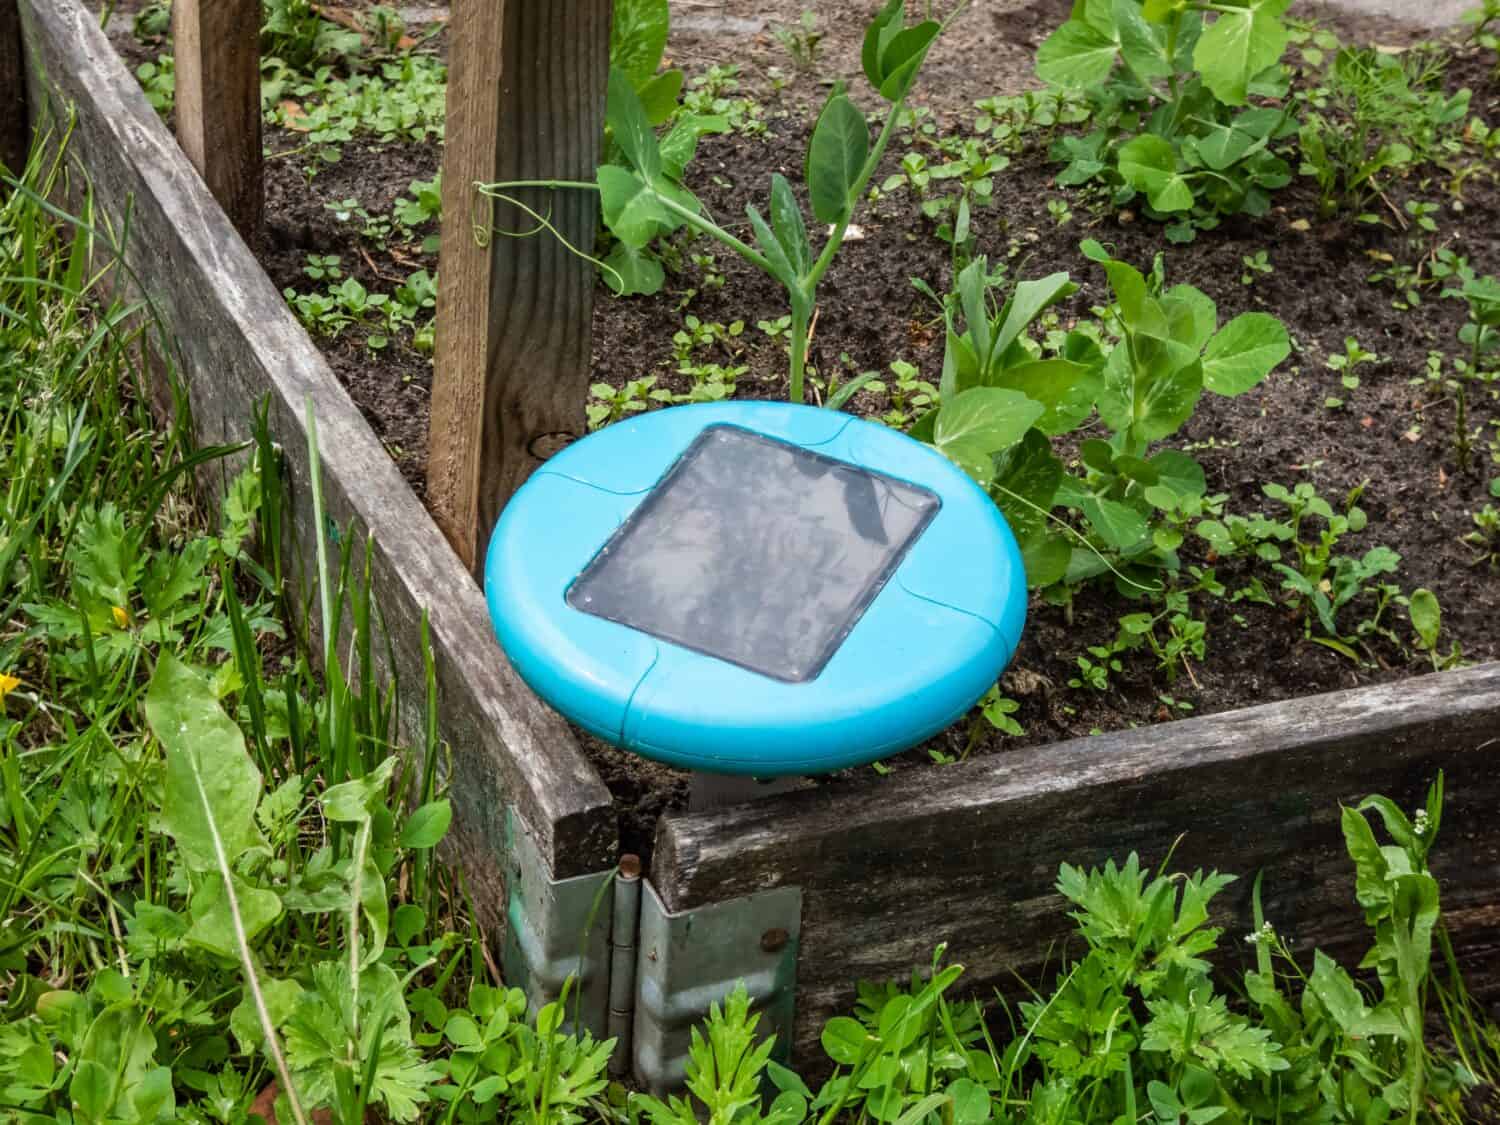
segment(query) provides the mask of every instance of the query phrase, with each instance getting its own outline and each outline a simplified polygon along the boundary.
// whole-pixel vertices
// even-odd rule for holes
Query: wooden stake
[[[174,0],[172,11],[176,84],[176,124],[179,143],[239,232],[247,241],[260,229],[263,207],[262,135],[259,38],[262,19],[262,0]]]
[[[0,164],[18,179],[23,172],[28,155],[30,134],[26,94],[23,48],[17,0],[0,0]]]
[[[449,27],[450,55],[436,351],[428,451],[428,505],[464,565],[478,574],[491,530],[509,497],[559,439],[582,434],[591,354],[590,332],[595,268],[558,241],[591,252],[598,224],[598,197],[584,191],[520,191],[513,193],[556,229],[552,234],[520,208],[481,197],[474,183],[548,178],[593,181],[600,153],[608,73],[610,0],[453,0]]]

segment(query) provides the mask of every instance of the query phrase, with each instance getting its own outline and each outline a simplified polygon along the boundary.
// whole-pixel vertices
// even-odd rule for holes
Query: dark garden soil
[[[1500,273],[1500,189],[1493,169],[1468,179],[1457,202],[1440,177],[1394,185],[1385,226],[1319,221],[1314,190],[1300,179],[1279,193],[1263,219],[1233,219],[1187,246],[1171,245],[1157,222],[1071,197],[1072,219],[1060,226],[1045,204],[1061,197],[1042,137],[996,178],[994,207],[975,216],[980,251],[1008,262],[1011,280],[1067,269],[1083,288],[1061,309],[1063,325],[1108,299],[1101,272],[1080,256],[1078,242],[1092,236],[1142,268],[1164,252],[1168,283],[1191,282],[1217,301],[1221,323],[1248,309],[1268,310],[1284,320],[1296,343],[1292,358],[1260,387],[1237,400],[1208,396],[1171,445],[1190,446],[1231,513],[1269,509],[1261,484],[1311,482],[1334,503],[1362,484],[1369,527],[1341,545],[1350,554],[1381,544],[1401,553],[1400,588],[1434,590],[1443,608],[1444,648],[1456,641],[1469,661],[1500,659],[1500,575],[1474,564],[1475,551],[1460,542],[1499,471],[1485,442],[1500,438],[1500,408],[1482,388],[1473,398],[1471,424],[1486,428],[1467,472],[1456,464],[1452,399],[1413,385],[1432,351],[1457,355],[1463,305],[1431,295],[1409,312],[1393,308],[1394,290],[1367,280],[1386,258],[1410,262],[1443,246],[1465,255],[1478,273]],[[1377,638],[1360,665],[1305,638],[1303,626],[1284,608],[1202,597],[1194,606],[1208,622],[1207,659],[1168,684],[1145,653],[1132,655],[1108,692],[1069,688],[1079,654],[1114,637],[1119,616],[1139,607],[1100,588],[1079,593],[1072,617],[1034,597],[1025,638],[1001,684],[1020,705],[1021,738],[982,730],[971,752],[988,753],[1180,717],[1160,696],[1186,702],[1199,714],[1423,674],[1430,661]],[[773,171],[799,178],[812,105],[826,95],[825,78],[857,72],[855,43],[874,0],[815,4],[827,34],[814,73],[799,74],[766,28],[765,11],[790,22],[805,3],[683,5],[671,54],[693,74],[730,61],[742,66],[740,94],[765,105],[765,137],[707,137],[689,174],[690,185],[720,218],[742,215],[745,199],[762,197]],[[822,372],[879,368],[904,359],[937,383],[943,344],[930,305],[910,284],[919,277],[941,292],[951,284],[950,256],[910,195],[898,190],[856,216],[860,231],[822,285],[812,360]],[[372,215],[387,212],[414,179],[430,179],[440,167],[440,146],[347,144],[341,161],[306,180],[293,150],[304,138],[271,129],[263,262],[278,287],[313,288],[303,271],[307,254],[340,254],[345,270],[373,290],[392,291],[413,269],[437,266],[416,244],[377,250],[327,211],[325,203],[355,196]],[[773,284],[723,252],[698,244],[690,253],[713,252],[722,287],[689,263],[655,299],[614,300],[601,285],[594,318],[594,379],[617,386],[646,375],[680,391],[671,342],[684,317],[749,326],[735,348],[700,358],[749,366],[737,384],[740,398],[784,397],[784,352],[753,326],[785,313]],[[1070,0],[975,6],[934,56],[915,97],[943,128],[969,128],[977,99],[1028,87],[1035,45],[1064,19]],[[431,363],[401,339],[377,354],[353,331],[320,341],[340,378],[419,494],[422,490]],[[685,776],[585,739],[620,807],[624,848],[648,853],[659,813],[685,802]],[[1459,49],[1448,68],[1447,85],[1474,89],[1473,114],[1500,123],[1500,91],[1491,60]],[[1415,31],[1384,18],[1353,19],[1333,14],[1332,24],[1346,40],[1399,46]],[[962,755],[971,733],[967,721],[887,764],[891,769],[926,764],[932,751]],[[1359,369],[1359,389],[1345,391],[1325,360],[1344,353],[1347,336],[1382,358]],[[1399,228],[1407,198],[1441,203],[1435,236]],[[1239,562],[1218,565],[1218,578],[1234,591],[1257,572],[1274,591],[1276,576]],[[1266,250],[1274,272],[1243,284],[1243,258]],[[851,406],[878,417],[888,404],[865,392]],[[1213,565],[1201,542],[1184,547],[1184,564]],[[1405,610],[1392,609],[1384,623],[1409,638]],[[1334,393],[1347,400],[1340,410],[1323,405]]]

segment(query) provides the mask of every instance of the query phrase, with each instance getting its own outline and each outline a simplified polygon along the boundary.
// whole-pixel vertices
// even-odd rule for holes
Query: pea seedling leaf
[[[773,175],[770,201],[771,213],[771,225],[777,240],[798,277],[806,276],[812,265],[811,247],[802,212],[789,183],[779,172]]]
[[[1139,78],[1144,81],[1167,78],[1173,71],[1166,53],[1164,36],[1160,30],[1145,20],[1139,0],[1114,0],[1112,11],[1114,25],[1119,39],[1120,51],[1126,62]]]
[[[814,214],[822,222],[835,225],[846,219],[853,208],[853,190],[862,173],[869,154],[869,133],[865,118],[842,90],[836,90],[826,103],[815,127],[808,153],[805,173]]]
[[[1082,500],[1082,510],[1091,525],[1108,546],[1117,550],[1128,550],[1140,542],[1147,534],[1147,525],[1143,516],[1133,507],[1122,502],[1087,494]]]
[[[1045,409],[1034,425],[1043,434],[1061,434],[1073,430],[1087,417],[1102,385],[1102,375],[1099,370],[1064,359],[1053,358],[1026,362],[1006,369],[993,381],[993,385],[1022,392]]]
[[[637,88],[652,80],[663,58],[669,34],[670,17],[668,0],[615,0],[611,33],[610,60]]]
[[[994,456],[1019,442],[1043,412],[1043,407],[1019,391],[988,387],[976,387],[962,392],[942,405],[936,418],[934,445],[982,485],[988,484],[994,473]]]
[[[1216,17],[1204,30],[1195,47],[1193,60],[1209,90],[1225,105],[1242,105],[1246,103],[1248,87],[1253,77],[1279,61],[1288,41],[1288,31],[1280,19],[1292,0],[1225,0],[1215,5]]]
[[[1290,354],[1290,341],[1284,325],[1270,313],[1250,312],[1237,317],[1209,340],[1202,364],[1204,386],[1215,393],[1230,396],[1242,394],[1258,384]]]
[[[1119,172],[1131,186],[1146,193],[1152,208],[1162,212],[1188,211],[1192,208],[1194,199],[1191,187],[1177,166],[1176,154],[1171,142],[1148,132],[1121,146],[1118,152]]]
[[[1088,22],[1074,18],[1065,23],[1042,43],[1037,53],[1036,69],[1039,77],[1048,84],[1067,88],[1080,89],[1101,84],[1107,80],[1114,68],[1120,42],[1113,36]]]
[[[638,174],[615,165],[600,165],[597,176],[604,222],[622,243],[634,250],[644,249],[654,236],[670,228],[671,220],[650,187]]]
[[[881,79],[877,89],[887,101],[895,102],[905,97],[928,51],[941,30],[941,24],[929,20],[899,32],[881,51],[880,61]]]
[[[881,60],[886,50],[903,28],[905,12],[904,0],[891,0],[871,21],[864,38],[861,55],[862,68],[867,79],[874,88],[879,89],[885,76],[881,68]]]
[[[618,68],[612,68],[608,83],[606,119],[616,142],[631,164],[648,184],[653,184],[662,176],[662,162],[659,143],[651,126],[645,109],[628,76]]]
[[[651,295],[659,292],[666,279],[661,261],[648,251],[629,245],[623,241],[617,241],[609,256],[605,260],[606,269],[602,271],[603,279],[618,296]]]

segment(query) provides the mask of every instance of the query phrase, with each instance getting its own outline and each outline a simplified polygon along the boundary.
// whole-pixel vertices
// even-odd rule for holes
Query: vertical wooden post
[[[527,190],[513,193],[553,225],[556,236],[519,208],[478,196],[474,183],[544,179],[594,180],[600,153],[609,63],[611,0],[453,0],[449,26],[450,52],[436,352],[429,438],[427,499],[437,521],[466,566],[477,574],[490,533],[507,498],[522,484],[557,436],[582,434],[589,369],[594,267],[559,242],[558,235],[585,253],[592,250],[597,231],[598,201],[594,192]]]
[[[259,38],[262,19],[262,0],[174,0],[172,12],[176,82],[176,125],[178,142],[243,237],[249,239],[260,228],[263,206],[263,184]]]
[[[18,0],[0,0],[0,164],[18,179],[22,175],[28,155],[30,132],[27,107],[23,48],[19,15]]]

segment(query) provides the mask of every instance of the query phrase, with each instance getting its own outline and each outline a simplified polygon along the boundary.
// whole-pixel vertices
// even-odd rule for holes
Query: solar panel
[[[732,425],[707,426],[571,585],[566,598],[572,607],[778,680],[803,683],[817,677],[936,514],[941,501],[931,490]]]

